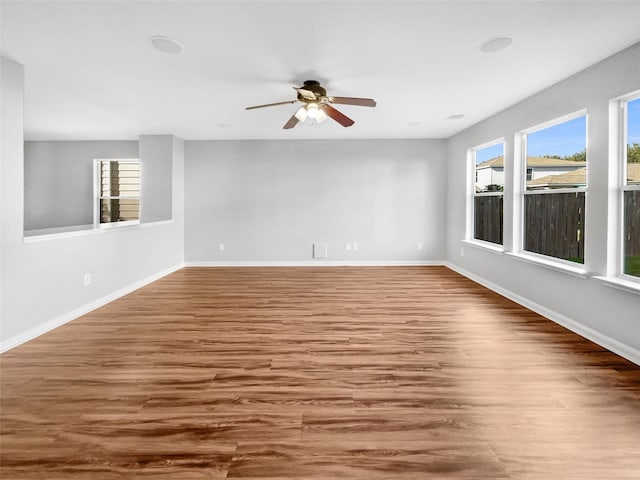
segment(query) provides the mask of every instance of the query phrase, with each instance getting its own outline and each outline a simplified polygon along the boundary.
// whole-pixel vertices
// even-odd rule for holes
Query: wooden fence
[[[628,191],[624,193],[624,210],[625,214],[624,225],[624,236],[625,242],[624,253],[625,257],[640,256],[640,191]]]
[[[584,262],[585,197],[583,192],[526,195],[524,209],[525,233],[524,250],[582,263]],[[498,244],[503,244],[503,195],[474,197],[474,238]],[[625,257],[640,257],[640,191],[629,191],[624,193],[624,253]]]
[[[560,193],[526,195],[524,205],[524,250],[580,263],[584,263],[584,226],[585,196],[584,192]]]
[[[496,195],[494,196],[478,196],[474,197],[474,238],[485,241],[499,244],[503,243],[503,195]]]

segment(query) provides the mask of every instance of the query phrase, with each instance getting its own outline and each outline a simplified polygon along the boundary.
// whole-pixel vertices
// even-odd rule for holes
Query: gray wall
[[[66,319],[85,306],[98,303],[104,298],[181,265],[183,261],[184,159],[183,142],[173,136],[170,145],[172,155],[172,175],[173,221],[122,228],[112,228],[99,232],[59,238],[48,238],[26,242],[23,238],[23,200],[24,196],[23,159],[23,88],[24,76],[22,66],[2,57],[1,76],[1,106],[0,207],[2,212],[0,252],[0,318],[1,350],[6,349],[36,335]],[[92,273],[92,284],[83,286],[84,273]]]
[[[93,171],[94,159],[113,159],[138,158],[138,141],[26,141],[24,147],[24,230],[32,230],[92,224],[94,210]]]
[[[27,231],[70,226],[89,225],[93,223],[94,191],[94,159],[116,159],[139,158],[141,163],[141,223],[170,220],[172,216],[172,143],[174,137],[166,135],[140,136],[140,141],[26,141],[24,147],[24,226]]]
[[[545,90],[449,139],[448,144],[448,183],[447,258],[453,265],[487,281],[498,287],[545,309],[595,337],[631,357],[640,360],[640,295],[611,288],[594,278],[580,278],[524,262],[509,255],[500,255],[464,243],[465,233],[466,179],[466,163],[467,149],[500,137],[506,138],[505,153],[505,248],[507,252],[517,250],[514,239],[514,230],[519,227],[512,222],[514,207],[513,186],[514,135],[521,130],[585,108],[588,116],[588,187],[586,211],[585,268],[596,275],[605,275],[607,267],[607,250],[613,237],[607,234],[610,228],[608,163],[609,153],[609,100],[640,89],[640,43],[630,48],[576,75]]]
[[[140,137],[140,146],[139,150],[141,171],[141,202],[140,223],[168,220],[172,218],[172,196],[171,192],[172,178],[172,160],[173,156],[172,145],[174,137],[167,135],[146,135]]]
[[[186,141],[185,206],[185,261],[198,263],[207,262],[255,263],[266,262],[311,262],[313,242],[328,243],[329,261],[350,262],[403,262],[440,260],[444,257],[445,200],[446,196],[444,140],[307,140],[299,141]],[[345,251],[346,242],[359,244],[358,251]],[[225,243],[224,252],[218,250],[218,243]],[[417,249],[418,242],[422,242],[424,249]]]

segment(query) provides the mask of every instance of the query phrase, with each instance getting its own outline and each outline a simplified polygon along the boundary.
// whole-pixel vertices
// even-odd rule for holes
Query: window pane
[[[496,193],[492,195],[475,196],[473,207],[474,229],[473,238],[502,245],[503,241],[503,198],[502,193],[504,189],[504,143],[497,144],[474,150],[474,169],[475,193]]]
[[[106,223],[135,220],[139,220],[139,199],[100,199],[100,210],[101,214],[100,221],[102,223]]]
[[[533,190],[582,187],[586,186],[586,117],[582,116],[527,135],[526,189]]]
[[[101,161],[101,189],[100,196],[104,197],[115,196],[139,196],[139,164],[131,162],[121,162],[115,161]]]
[[[504,191],[504,144],[500,143],[491,146],[476,150],[475,154],[475,192]]]
[[[626,185],[640,185],[640,98],[627,102],[627,130],[626,134],[627,140],[627,166]]]
[[[623,272],[628,275],[640,277],[640,191],[636,190],[624,191],[624,223],[623,227],[624,251],[624,263]],[[640,98],[627,102],[627,129],[626,133],[627,143],[626,155],[627,163],[625,182],[627,186],[640,185]]]
[[[102,160],[100,164],[100,197],[100,223],[108,223],[135,220],[139,220],[140,173],[139,161],[111,160]]]
[[[624,209],[625,213],[624,226],[624,273],[630,275],[640,277],[640,191],[628,191],[624,192]]]
[[[474,238],[477,239],[502,245],[503,241],[503,195],[496,195],[494,196],[476,196],[474,199]]]
[[[584,217],[585,195],[583,191],[574,193],[557,193],[533,195],[526,195],[524,209],[525,234],[524,245],[524,250],[579,263],[584,263]]]

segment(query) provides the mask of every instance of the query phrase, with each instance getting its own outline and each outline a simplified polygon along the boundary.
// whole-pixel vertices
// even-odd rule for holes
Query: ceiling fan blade
[[[287,122],[283,127],[283,129],[290,129],[296,126],[299,121],[295,113]]]
[[[286,101],[273,103],[246,107],[245,110],[249,110],[261,108],[274,106],[287,104],[291,104],[297,102],[297,100],[289,100],[291,101]]]
[[[362,106],[373,107],[377,106],[375,100],[366,98],[342,97],[329,97],[329,101],[332,103],[341,104],[355,105]]]
[[[318,106],[331,118],[345,127],[348,127],[354,124],[354,121],[336,109],[331,106],[327,104],[322,104]]]
[[[309,90],[302,88],[297,87],[293,87],[302,97],[308,100],[317,100],[315,93]]]

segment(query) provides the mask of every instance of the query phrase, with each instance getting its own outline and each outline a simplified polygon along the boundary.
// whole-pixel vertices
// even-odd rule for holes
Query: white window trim
[[[523,252],[506,252],[506,254],[520,261],[571,275],[581,278],[589,278],[591,273],[579,263],[572,262],[565,260],[540,254],[533,252],[525,251]]]
[[[500,196],[504,195],[504,191],[498,191],[494,192],[480,192],[474,193],[474,197],[493,196]]]
[[[523,192],[525,196],[530,195],[542,195],[558,193],[580,193],[580,192],[584,193],[588,192],[586,187],[576,187],[574,188],[560,188],[554,189],[528,190]]]
[[[139,158],[108,158],[106,159],[94,159],[94,197],[93,208],[94,228],[101,229],[117,228],[131,226],[140,224],[140,220],[142,208],[142,194],[135,197],[127,196],[111,197],[109,198],[137,199],[139,207],[138,220],[133,220],[121,222],[100,223],[100,203],[101,197],[100,193],[101,189],[100,180],[100,164],[104,161],[116,161],[124,163],[137,163],[140,171],[139,175],[140,191],[142,190],[142,163]]]
[[[640,295],[640,283],[632,276],[624,275],[625,278],[620,277],[598,276],[593,277],[609,287],[615,288],[623,291],[632,293]]]
[[[504,237],[503,240],[503,245],[474,238],[475,226],[474,222],[475,216],[474,198],[486,196],[502,196],[504,202],[504,197],[505,191],[499,192],[476,192],[475,184],[476,168],[475,170],[476,152],[479,150],[501,144],[503,145],[503,156],[505,164],[506,162],[506,143],[504,137],[499,138],[467,149],[467,163],[466,176],[467,180],[466,185],[467,189],[466,216],[466,223],[464,243],[489,250],[494,253],[504,253]]]
[[[543,190],[527,190],[526,186],[527,152],[527,135],[581,117],[586,117],[586,136],[587,168],[588,170],[588,161],[589,117],[585,108],[522,130],[515,134],[514,143],[515,148],[514,177],[514,222],[513,227],[514,251],[506,253],[525,262],[538,265],[584,278],[589,277],[586,257],[585,264],[581,264],[550,256],[524,250],[524,240],[525,236],[524,227],[524,197],[528,195],[539,195],[555,193],[577,193],[584,192],[586,197],[588,190],[588,184],[584,187]],[[588,238],[585,234],[585,252],[588,251],[587,244]],[[585,219],[587,218],[586,201],[585,202]]]
[[[627,133],[627,110],[626,106],[629,102],[640,98],[640,90],[638,90],[611,100],[609,108],[609,146],[609,190],[614,193],[609,195],[608,224],[608,236],[607,269],[606,276],[600,276],[594,277],[609,286],[629,292],[640,294],[640,277],[624,274],[624,191],[640,191],[640,185],[626,185],[627,161],[626,155]]]
[[[65,227],[66,231],[60,231],[57,229],[47,229],[32,231],[26,231],[23,237],[23,243],[30,243],[43,242],[74,237],[80,237],[98,234],[107,234],[111,232],[119,231],[119,229],[97,228],[92,225],[87,226]],[[125,226],[122,228],[134,230],[141,228],[154,227],[174,223],[173,219],[171,219]]]
[[[476,239],[469,240],[462,240],[463,245],[469,245],[475,247],[477,247],[481,249],[486,250],[492,253],[503,255],[505,251],[502,245],[497,244],[490,242],[485,241]]]

